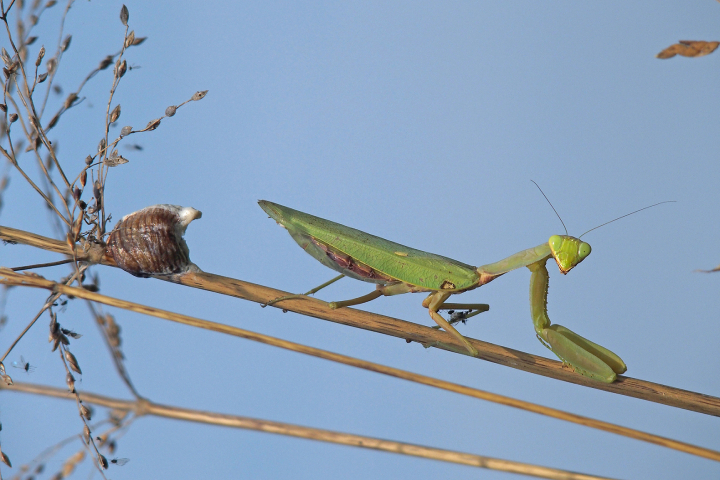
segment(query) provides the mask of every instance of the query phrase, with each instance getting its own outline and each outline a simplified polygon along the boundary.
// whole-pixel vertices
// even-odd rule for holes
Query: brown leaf
[[[657,58],[664,59],[671,58],[677,55],[688,57],[698,57],[707,55],[715,51],[720,44],[720,42],[715,41],[711,42],[701,41],[695,41],[681,40],[680,42],[665,49],[656,55]]]

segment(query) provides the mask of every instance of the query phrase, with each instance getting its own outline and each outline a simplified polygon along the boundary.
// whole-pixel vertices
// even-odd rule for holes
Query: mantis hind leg
[[[470,355],[474,357],[478,355],[478,350],[446,320],[438,313],[439,309],[443,308],[444,301],[448,299],[451,294],[442,291],[438,291],[431,294],[424,300],[422,305],[427,308],[432,319],[442,328],[448,333],[452,335],[462,343],[468,351]]]
[[[267,306],[271,306],[278,302],[290,299],[300,298],[311,295],[339,280],[346,275],[342,274],[308,291],[303,294],[296,294],[278,297],[265,303],[260,305],[263,309]]]

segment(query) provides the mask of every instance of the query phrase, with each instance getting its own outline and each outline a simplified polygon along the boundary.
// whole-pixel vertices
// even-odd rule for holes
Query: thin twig
[[[145,400],[128,401],[89,393],[83,393],[84,402],[116,409],[134,411],[137,416],[148,415],[207,424],[259,431],[376,450],[501,471],[557,480],[596,480],[606,478],[483,456],[375,438],[301,426],[253,418],[202,411],[158,404]],[[10,387],[0,385],[0,390],[16,391],[68,399],[65,390],[41,385],[17,383]]]

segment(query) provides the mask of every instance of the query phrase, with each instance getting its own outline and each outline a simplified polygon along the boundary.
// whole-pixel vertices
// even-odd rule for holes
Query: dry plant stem
[[[234,327],[117,299],[35,277],[24,278],[24,275],[12,273],[5,269],[0,269],[0,283],[44,288],[111,306],[117,307],[195,327],[235,336],[367,370],[477,398],[566,421],[633,438],[717,461],[720,461],[720,452],[636,430],[547,407],[531,403],[414,373],[307,346]]]
[[[466,337],[479,352],[478,358],[502,365],[576,384],[709,415],[720,416],[720,398],[620,375],[615,383],[607,384],[591,380],[564,368],[561,362]],[[308,297],[284,301],[278,308],[313,317],[417,342],[422,344],[456,353],[466,354],[464,347],[451,336],[441,331],[413,323],[386,316],[349,308],[330,310],[325,303]],[[264,304],[273,299],[290,293],[235,279],[201,272],[185,275],[172,281],[188,286]],[[65,242],[60,241],[12,228],[0,226],[0,240],[20,243],[67,255],[73,254]],[[77,246],[75,252],[78,260],[83,261],[89,257]],[[114,261],[106,257],[101,263],[115,267]]]
[[[246,429],[291,436],[412,456],[471,466],[558,480],[597,480],[606,478],[527,464],[435,448],[319,429],[253,418],[202,411],[158,404],[145,400],[127,401],[90,393],[82,393],[85,401],[92,404],[111,408],[134,411],[137,416],[148,415],[221,426]],[[15,391],[67,399],[66,391],[56,388],[25,383],[16,383],[12,387],[0,386],[0,390]]]

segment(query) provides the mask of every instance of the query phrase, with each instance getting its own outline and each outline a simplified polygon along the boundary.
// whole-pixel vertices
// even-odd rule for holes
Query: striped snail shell
[[[190,260],[187,244],[182,238],[189,223],[202,216],[201,212],[193,208],[174,205],[162,204],[148,207],[124,216],[109,235],[106,248],[106,254],[114,259],[118,267],[137,277],[145,277],[180,274],[192,269],[199,270]]]

